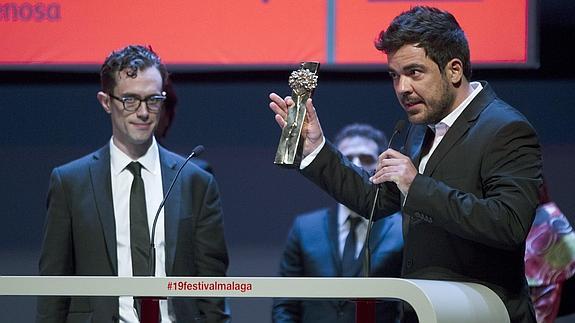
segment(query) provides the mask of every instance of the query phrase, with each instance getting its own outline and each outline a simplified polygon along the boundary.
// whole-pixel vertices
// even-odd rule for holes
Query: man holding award
[[[338,201],[361,215],[368,216],[375,203],[375,220],[402,210],[404,245],[402,276],[406,278],[463,281],[483,284],[498,294],[504,302],[512,322],[536,322],[525,279],[523,259],[526,239],[537,208],[542,165],[540,147],[535,131],[523,115],[497,97],[487,82],[472,82],[469,47],[463,31],[454,17],[449,13],[435,8],[416,6],[394,18],[389,27],[380,34],[376,47],[387,55],[389,71],[396,95],[411,124],[403,151],[388,149],[379,156],[375,174],[370,174],[352,166],[324,136],[311,98],[304,102],[307,114],[301,130],[302,153],[301,172]],[[288,110],[293,108],[294,100],[272,93],[270,106],[279,125],[285,127]]]

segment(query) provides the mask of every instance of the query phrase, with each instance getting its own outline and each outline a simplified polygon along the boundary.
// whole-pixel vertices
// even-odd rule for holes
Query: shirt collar
[[[440,123],[444,123],[450,128],[465,109],[474,98],[483,88],[480,82],[471,82],[470,85],[473,89],[472,93],[464,100],[461,103],[458,107],[440,121]],[[432,129],[435,130],[434,124]]]
[[[338,217],[338,227],[341,227],[345,225],[347,220],[350,215],[353,217],[359,217],[361,221],[359,222],[362,223],[367,221],[367,220],[348,208],[342,204],[338,204],[338,209],[337,213]]]
[[[159,158],[159,151],[157,143],[154,136],[152,139],[152,143],[148,149],[145,154],[136,160],[133,160],[116,146],[113,141],[113,136],[110,141],[110,150],[111,170],[113,175],[116,176],[124,170],[128,164],[134,161],[138,161],[142,165],[144,169],[153,174],[157,174],[159,170],[158,171],[157,165],[160,165],[157,162]]]

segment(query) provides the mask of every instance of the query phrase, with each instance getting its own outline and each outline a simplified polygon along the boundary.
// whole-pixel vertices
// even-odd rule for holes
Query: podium
[[[506,323],[510,322],[506,308],[500,298],[490,289],[480,284],[446,281],[387,278],[320,278],[298,277],[132,277],[74,276],[0,276],[0,296],[130,296],[153,297],[224,297],[233,298],[237,297],[260,298],[274,297],[289,298],[341,298],[366,300],[373,299],[395,299],[405,301],[413,307],[421,323],[474,323],[495,322]]]

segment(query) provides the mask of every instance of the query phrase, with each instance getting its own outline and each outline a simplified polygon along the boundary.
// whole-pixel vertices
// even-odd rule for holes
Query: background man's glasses
[[[368,166],[375,164],[377,161],[377,156],[375,156],[367,154],[349,154],[344,157],[348,158],[348,159],[353,162],[355,158],[358,158],[361,165]]]
[[[107,94],[112,98],[122,102],[124,110],[130,112],[134,112],[138,110],[142,102],[145,102],[148,112],[153,113],[158,113],[162,107],[163,103],[166,99],[166,92],[162,92],[162,95],[152,95],[142,99],[138,97],[133,96],[117,97],[110,93]]]

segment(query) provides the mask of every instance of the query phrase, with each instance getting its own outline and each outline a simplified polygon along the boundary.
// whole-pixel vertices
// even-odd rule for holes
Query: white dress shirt
[[[125,166],[134,161],[115,145],[112,138],[110,142],[111,182],[116,231],[118,276],[123,277],[132,277],[132,264],[130,242],[130,218],[129,214],[130,206],[130,193],[133,175]],[[154,138],[152,144],[146,153],[137,160],[142,166],[141,175],[144,183],[147,215],[150,234],[152,229],[154,218],[163,197],[162,177],[158,146]],[[164,214],[162,209],[155,228],[156,267],[155,276],[166,277],[165,262]],[[119,310],[120,322],[131,323],[139,322],[132,297],[119,297]],[[161,323],[172,322],[168,314],[167,300],[160,300]]]

